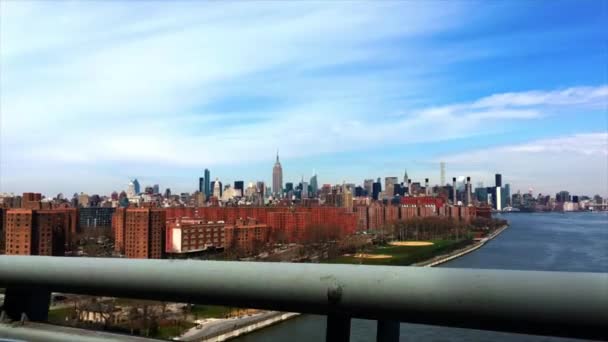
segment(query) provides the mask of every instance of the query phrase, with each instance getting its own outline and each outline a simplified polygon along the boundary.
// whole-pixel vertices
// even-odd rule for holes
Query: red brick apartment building
[[[249,252],[254,251],[257,245],[262,245],[268,243],[270,230],[266,224],[263,224],[252,218],[248,218],[247,220],[239,219],[236,221],[234,225],[226,225],[224,229],[225,233],[225,249],[236,249]]]
[[[169,221],[166,228],[165,249],[166,253],[177,254],[191,253],[203,251],[209,248],[220,248],[225,246],[225,223],[221,222],[209,222],[204,220],[192,219],[177,219],[174,221]]]
[[[165,236],[166,212],[164,209],[147,208],[130,208],[126,209],[120,209],[116,211],[113,217],[112,224],[115,235],[115,250],[123,254],[129,258],[162,258],[164,245],[163,241]]]
[[[311,213],[305,212],[297,212],[286,211],[282,212],[272,212],[268,214],[267,224],[272,228],[272,238],[278,240],[275,242],[284,242],[286,243],[301,242],[307,238],[306,233],[306,229],[310,227],[312,222]]]
[[[68,221],[66,213],[50,210],[11,209],[6,212],[5,233],[5,240],[6,254],[17,255],[34,255],[61,256],[65,255],[66,243],[69,232]]]
[[[38,209],[42,209],[41,206],[41,201],[42,197],[40,193],[36,193],[26,192],[27,193],[23,193],[22,198],[22,205],[21,205],[23,209],[31,209],[33,210]]]
[[[124,253],[125,230],[126,220],[125,222],[126,216],[126,208],[117,208],[112,217],[112,233],[115,239],[115,252]]]
[[[245,250],[253,250],[257,244],[272,242],[305,243],[320,238],[341,238],[354,233],[358,230],[377,230],[389,224],[418,217],[441,216],[467,221],[476,215],[475,208],[447,206],[442,198],[420,196],[407,199],[400,205],[384,205],[380,203],[372,203],[368,206],[355,206],[352,212],[345,208],[312,206],[306,207],[180,207],[161,209],[147,208],[117,209],[112,218],[112,227],[115,237],[115,250],[133,258],[161,258],[163,253],[186,253],[200,251],[210,247],[239,248]]]

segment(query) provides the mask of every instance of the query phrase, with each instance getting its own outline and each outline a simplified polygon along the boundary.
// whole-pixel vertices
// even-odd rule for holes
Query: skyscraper
[[[398,178],[396,177],[385,177],[385,193],[388,198],[392,198],[395,194],[394,189],[394,185],[398,182]],[[407,175],[407,171],[405,174]]]
[[[221,181],[220,183],[219,178],[216,177],[216,179],[213,183],[213,196],[219,199],[222,195],[222,190],[223,192]]]
[[[310,194],[313,198],[317,196],[318,190],[318,182],[316,173],[313,172],[313,175],[310,180],[311,194]]]
[[[373,200],[378,200],[379,195],[382,190],[380,181],[378,180],[377,182],[373,183],[372,188],[372,196]]]
[[[502,211],[503,205],[502,184],[502,178],[501,174],[496,174],[495,177],[495,191],[493,199],[495,209],[499,211]]]
[[[131,197],[135,197],[137,193],[136,194],[135,185],[133,181],[131,181],[128,186],[128,188],[126,192],[128,197],[133,198]],[[77,194],[74,194],[75,197],[77,197]]]
[[[262,199],[265,197],[265,189],[266,191],[265,183],[262,181],[257,181],[256,186],[256,193],[259,194]]]
[[[571,199],[570,193],[567,191],[560,191],[560,192],[556,194],[556,201],[559,203],[569,202]]]
[[[452,179],[452,201],[453,205],[456,205],[458,201],[457,198],[457,179],[458,178],[454,177]]]
[[[276,161],[273,168],[273,177],[272,190],[276,197],[277,196],[281,196],[282,192],[283,177],[282,172],[282,167],[279,160],[279,155],[277,150]]]
[[[408,179],[408,174],[406,168],[404,171],[404,178],[403,183],[406,184],[407,184],[409,177]]]
[[[351,191],[346,185],[343,181],[342,190],[342,197],[343,195],[342,202],[342,206],[347,209],[352,210],[353,206],[353,195]]]
[[[209,169],[205,169],[204,172],[204,192],[206,197],[208,198],[211,196],[211,192],[212,190],[210,186],[210,173]]]
[[[468,177],[466,178],[465,191],[465,204],[468,205],[472,205],[471,192],[472,192],[470,180],[471,180],[470,177]]]
[[[201,193],[205,194],[205,178],[203,177],[199,177],[199,189],[198,189]]]
[[[440,186],[444,186],[446,185],[445,174],[445,162],[440,162]]]
[[[160,193],[160,189],[159,184],[154,184],[153,187],[153,192],[154,194],[158,194]]]
[[[134,179],[133,182],[134,190],[136,195],[140,194],[141,192],[140,185],[137,179]]]
[[[237,196],[244,196],[244,181],[235,181],[234,184],[234,188]]]
[[[366,193],[367,196],[371,196],[373,192],[373,186],[374,180],[372,179],[365,179],[363,188],[365,189]]]
[[[301,188],[302,186],[301,193],[301,198],[309,198],[308,189],[308,183],[304,181],[304,179],[302,175]]]

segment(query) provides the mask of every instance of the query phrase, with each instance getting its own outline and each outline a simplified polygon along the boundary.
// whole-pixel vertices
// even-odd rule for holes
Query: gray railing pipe
[[[0,256],[0,287],[41,286],[51,291],[72,293],[222,305],[341,316],[457,327],[547,335],[607,339],[608,315],[608,274],[434,268],[346,265],[170,260],[152,260],[15,256]]]

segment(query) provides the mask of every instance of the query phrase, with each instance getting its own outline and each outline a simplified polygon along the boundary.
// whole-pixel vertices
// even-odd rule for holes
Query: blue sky
[[[417,180],[427,177],[435,184],[439,179],[439,161],[447,161],[447,177],[467,175],[490,186],[496,171],[516,190],[550,193],[565,189],[575,193],[608,195],[608,14],[608,1],[512,1],[254,2],[124,2],[1,1],[0,11],[0,192],[40,191],[49,195],[78,192],[105,193],[126,188],[129,178],[138,177],[143,185],[157,183],[174,191],[194,191],[204,168],[224,182],[270,180],[276,149],[280,151],[286,181],[296,181],[317,171],[320,183],[362,182],[366,178],[402,176],[404,168]]]

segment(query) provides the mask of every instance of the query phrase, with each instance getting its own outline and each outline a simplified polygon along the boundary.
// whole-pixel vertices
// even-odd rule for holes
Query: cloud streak
[[[284,158],[310,158],[370,149],[374,146],[395,147],[477,137],[481,133],[504,133],[519,123],[528,123],[589,110],[596,111],[608,102],[608,85],[539,88],[529,91],[492,91],[473,93],[466,98],[450,99],[450,75],[455,68],[497,55],[502,49],[458,40],[437,44],[445,36],[474,25],[475,18],[470,18],[470,3],[395,3],[333,2],[250,3],[146,2],[54,2],[2,1],[0,27],[0,155],[0,189],[13,190],[22,186],[24,170],[29,174],[63,165],[65,173],[77,168],[113,170],[106,173],[130,173],[144,165],[161,176],[168,168],[187,169],[226,165],[242,166],[265,160],[279,147]]]
[[[437,158],[436,162],[446,161],[453,172],[459,174],[475,175],[476,180],[484,181],[489,185],[493,184],[491,177],[494,172],[499,172],[507,176],[506,183],[516,184],[517,188],[511,191],[534,189],[539,192],[553,194],[564,189],[576,189],[581,194],[592,195],[598,193],[604,196],[608,194],[608,132],[597,132],[568,135],[549,139],[541,139],[524,143],[465,152],[453,155],[447,155]]]

